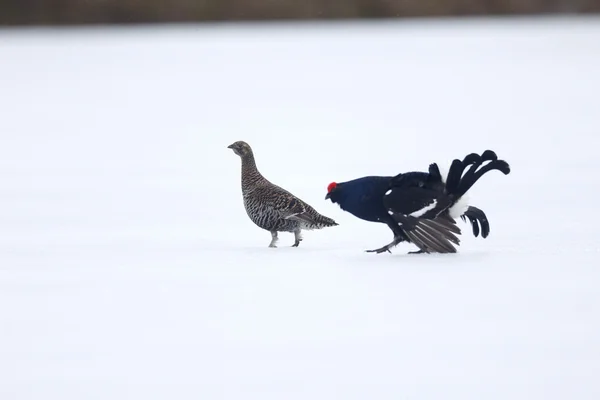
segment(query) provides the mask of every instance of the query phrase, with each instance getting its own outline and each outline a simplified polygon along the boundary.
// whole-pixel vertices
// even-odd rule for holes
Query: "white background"
[[[1,400],[166,399],[445,399],[568,399],[600,399],[600,220],[598,216],[600,121],[600,19],[547,20],[509,19],[445,22],[383,22],[368,24],[233,25],[122,29],[0,31],[0,396]],[[462,242],[457,255],[407,255],[414,247],[404,243],[385,255],[363,253],[391,241],[391,231],[383,225],[360,221],[324,199],[327,184],[373,174],[387,175],[422,169],[491,148],[511,164],[511,175],[491,171],[470,191],[472,204],[484,209],[491,221],[490,237],[477,239],[461,220]],[[267,248],[271,237],[248,220],[241,201],[240,161],[227,146],[238,139],[252,144],[260,171],[341,225],[307,233],[299,248],[291,248],[293,235],[280,233],[279,249]]]

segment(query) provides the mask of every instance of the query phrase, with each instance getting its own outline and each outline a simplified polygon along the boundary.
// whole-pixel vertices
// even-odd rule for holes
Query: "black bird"
[[[385,224],[392,230],[394,237],[393,241],[387,245],[367,252],[382,253],[404,241],[415,244],[420,250],[412,253],[455,253],[456,249],[452,244],[459,245],[458,236],[461,232],[454,219],[460,216],[465,221],[470,220],[475,238],[479,235],[481,224],[481,234],[484,239],[488,236],[490,230],[488,218],[481,209],[467,205],[467,193],[479,178],[491,170],[498,170],[506,175],[510,173],[510,166],[505,160],[498,160],[496,153],[487,149],[483,154],[470,153],[463,160],[455,159],[452,163],[445,180],[442,176],[436,163],[430,164],[428,172],[413,172],[401,173],[395,176],[368,176],[341,183],[331,182],[327,188],[328,192],[325,198],[339,205],[342,210],[346,211],[363,220]]]

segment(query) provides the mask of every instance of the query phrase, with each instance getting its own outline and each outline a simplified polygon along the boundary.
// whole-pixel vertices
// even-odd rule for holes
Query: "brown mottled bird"
[[[272,239],[268,247],[275,247],[278,240],[278,232],[294,232],[295,240],[293,247],[297,247],[302,239],[301,230],[313,230],[338,225],[334,220],[320,214],[312,207],[286,190],[270,182],[258,171],[252,149],[245,141],[238,141],[228,146],[242,159],[241,181],[243,200],[246,211],[251,221],[261,228],[271,232]]]

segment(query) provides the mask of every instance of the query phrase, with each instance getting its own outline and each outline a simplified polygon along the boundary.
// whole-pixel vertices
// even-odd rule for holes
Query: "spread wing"
[[[423,251],[427,252],[450,253],[455,253],[456,249],[452,244],[458,245],[460,241],[457,237],[461,232],[456,223],[445,211],[451,205],[451,199],[444,193],[428,186],[425,182],[418,180],[397,180],[394,186],[388,190],[384,196],[383,202],[389,214],[405,233],[412,242]]]
[[[394,221],[398,223],[400,227],[413,244],[414,243],[421,250],[428,253],[434,252],[441,253],[455,253],[456,249],[452,244],[459,245],[460,243],[458,236],[461,232],[453,219],[446,214],[442,214],[434,219],[426,219],[400,214],[391,214]]]

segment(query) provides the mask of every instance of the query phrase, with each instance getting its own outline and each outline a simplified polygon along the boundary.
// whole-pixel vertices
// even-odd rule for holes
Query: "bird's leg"
[[[391,219],[386,222],[388,226],[392,231],[394,235],[394,238],[392,242],[380,248],[372,250],[366,250],[366,252],[371,253],[375,253],[379,254],[387,251],[387,252],[391,253],[390,249],[405,240],[405,236],[398,223],[395,220]]]
[[[377,249],[371,250],[366,250],[366,252],[371,253],[375,253],[379,254],[387,251],[387,252],[391,253],[390,249],[398,244],[403,240],[401,237],[395,236],[393,241],[385,246],[382,247]]]
[[[301,235],[301,230],[299,229],[295,231],[294,230],[295,241],[292,247],[298,247],[300,243],[303,239]]]
[[[277,231],[271,231],[272,239],[269,245],[270,248],[275,248],[277,247],[276,244],[278,240],[278,235]]]

